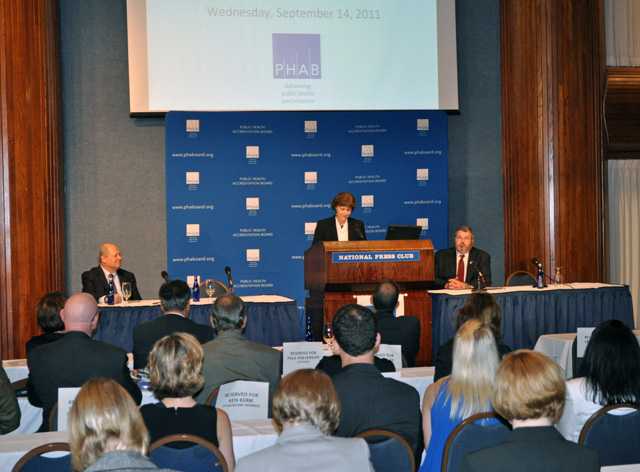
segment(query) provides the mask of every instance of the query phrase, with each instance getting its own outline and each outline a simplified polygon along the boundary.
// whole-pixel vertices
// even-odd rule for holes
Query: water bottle
[[[562,284],[562,280],[561,269],[560,267],[556,267],[555,271],[554,282],[557,286],[558,285]]]
[[[115,287],[113,279],[113,276],[110,275],[109,279],[107,295],[106,296],[106,303],[110,305],[113,305],[115,301]]]
[[[193,279],[192,295],[192,299],[195,303],[200,301],[200,290],[198,280],[198,276],[194,274]]]
[[[542,265],[538,266],[538,270],[536,278],[536,288],[537,288],[541,289],[545,287],[544,278],[544,271],[542,267]]]

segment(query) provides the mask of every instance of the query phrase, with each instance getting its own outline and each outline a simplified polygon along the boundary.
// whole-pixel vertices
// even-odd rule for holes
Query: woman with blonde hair
[[[149,436],[137,406],[125,389],[112,379],[94,378],[83,385],[71,408],[69,416],[69,437],[73,468],[77,471],[95,472],[116,470],[120,472],[126,472],[134,470],[161,470],[146,457],[149,443]],[[166,472],[170,469],[161,469]]]
[[[223,410],[207,405],[198,404],[193,396],[202,389],[204,384],[203,367],[203,349],[195,337],[186,333],[174,333],[158,340],[150,353],[148,363],[151,389],[160,402],[141,406],[141,412],[150,435],[152,442],[163,437],[174,434],[190,434],[198,436],[214,444],[219,448],[227,463],[230,470],[234,470],[235,462],[233,450],[231,426],[228,416]],[[171,447],[188,447],[190,443],[172,443]]]
[[[513,430],[502,444],[469,454],[465,457],[462,471],[513,471],[532,472],[536,471],[555,472],[569,471],[596,472],[600,470],[597,452],[577,445],[565,440],[553,426],[561,416],[565,401],[565,381],[558,365],[542,353],[522,349],[506,355],[497,372],[493,400],[494,408],[500,415],[511,423]]]
[[[495,376],[499,361],[495,340],[491,328],[476,319],[468,321],[461,326],[454,339],[452,374],[429,386],[425,394],[422,411],[423,417],[423,429],[426,452],[426,457],[420,468],[420,472],[433,472],[440,471],[443,451],[446,440],[455,427],[465,419],[477,413],[491,411],[491,401]]]
[[[369,450],[365,440],[357,438],[341,438],[331,436],[336,429],[340,419],[340,405],[336,391],[330,378],[323,372],[312,369],[302,369],[293,372],[284,377],[280,383],[273,399],[273,420],[281,434],[275,445],[259,451],[240,460],[236,472],[246,472],[259,471],[266,472],[287,471],[324,472],[330,470],[334,472],[368,472],[373,470],[369,461]]]

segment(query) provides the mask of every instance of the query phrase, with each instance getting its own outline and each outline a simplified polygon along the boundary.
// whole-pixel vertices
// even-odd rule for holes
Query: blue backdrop
[[[303,257],[312,240],[315,221],[333,215],[329,204],[336,193],[349,190],[356,196],[357,206],[352,216],[364,220],[368,239],[383,239],[389,224],[421,225],[423,239],[431,239],[436,248],[446,247],[448,242],[447,175],[447,116],[445,112],[423,111],[395,111],[391,112],[169,112],[166,118],[166,173],[168,270],[172,278],[184,278],[192,274],[224,280],[224,266],[232,267],[237,294],[281,294],[295,299],[300,307],[304,304]]]

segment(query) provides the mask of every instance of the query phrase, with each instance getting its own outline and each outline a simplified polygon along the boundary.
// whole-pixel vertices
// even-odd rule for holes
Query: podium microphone
[[[169,284],[169,276],[167,271],[166,270],[162,270],[161,272],[161,276],[167,284],[168,282]]]
[[[230,292],[234,291],[233,283],[233,279],[230,266],[225,266],[224,270],[227,277],[227,284]]]

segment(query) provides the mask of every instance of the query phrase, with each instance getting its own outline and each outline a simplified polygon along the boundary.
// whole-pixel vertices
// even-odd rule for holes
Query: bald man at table
[[[113,281],[115,292],[114,302],[119,304],[122,300],[122,283],[126,282],[130,283],[131,289],[131,293],[130,300],[140,300],[141,297],[138,291],[135,275],[131,272],[125,270],[121,268],[123,257],[121,252],[118,246],[112,243],[104,243],[100,245],[98,257],[99,265],[89,270],[82,273],[82,292],[88,293],[94,296],[98,303],[106,303],[105,299],[109,289],[109,280]]]

